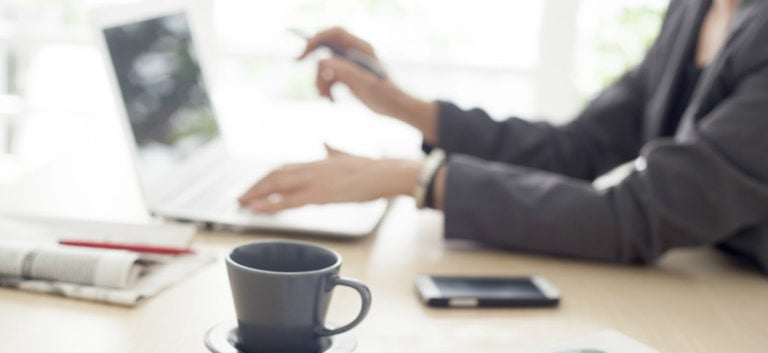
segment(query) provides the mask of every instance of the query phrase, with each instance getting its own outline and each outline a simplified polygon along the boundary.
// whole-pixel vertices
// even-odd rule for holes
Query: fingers
[[[274,194],[281,194],[302,188],[312,179],[298,166],[288,166],[276,170],[270,173],[255,184],[241,196],[238,199],[241,205],[246,205],[250,202],[259,199],[265,199]]]
[[[375,58],[375,54],[370,44],[363,40],[351,34],[342,28],[340,27],[333,27],[317,33],[316,35],[308,39],[304,50],[297,60],[302,60],[312,52],[322,45],[328,45],[336,49],[344,51],[348,49],[355,49],[371,57]]]
[[[323,64],[323,61],[321,61],[316,75],[316,86],[321,97],[327,98],[333,102],[334,100],[331,91],[332,86],[336,83],[335,71],[330,67]]]
[[[284,210],[303,206],[314,203],[316,203],[316,198],[310,192],[301,190],[299,191],[282,194],[276,197],[271,197],[260,199],[256,199],[248,202],[245,206],[255,212],[266,213],[273,213]]]
[[[382,186],[390,182],[387,178],[382,178],[382,168],[377,168],[379,164],[372,160],[347,154],[326,146],[330,155],[342,155],[348,157],[338,158],[330,158],[313,162],[293,165],[274,171],[258,182],[239,199],[241,206],[247,207],[253,211],[270,213],[311,204],[323,204],[333,202],[355,202],[372,200],[384,195]]]
[[[351,155],[347,153],[332,147],[326,143],[324,143],[324,146],[326,150],[328,159],[329,158],[334,158],[338,157],[351,156]]]
[[[379,79],[373,74],[344,59],[334,57],[320,61],[316,77],[316,85],[320,95],[333,101],[331,89],[335,83],[340,82],[346,84],[354,93],[378,83]]]
[[[334,42],[338,47],[339,37],[345,36],[346,31],[339,27],[333,27],[317,33],[313,37],[308,39],[304,50],[297,60],[302,60],[312,52],[322,45],[324,44],[333,45]],[[337,48],[340,49],[344,49],[346,48]]]

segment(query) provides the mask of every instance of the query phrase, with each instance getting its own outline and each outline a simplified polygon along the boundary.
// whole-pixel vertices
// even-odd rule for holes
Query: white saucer
[[[214,353],[247,353],[236,348],[238,339],[237,330],[238,325],[236,320],[229,320],[220,323],[211,328],[206,334],[204,341],[207,348]],[[330,337],[330,346],[321,353],[348,353],[353,352],[356,348],[356,340],[351,333],[348,332]],[[328,323],[325,327],[333,328],[336,326]]]

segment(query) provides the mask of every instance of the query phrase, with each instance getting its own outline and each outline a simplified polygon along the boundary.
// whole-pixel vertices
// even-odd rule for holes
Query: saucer
[[[237,330],[238,325],[236,320],[227,320],[216,325],[210,329],[206,333],[204,341],[207,348],[214,353],[247,353],[236,348],[238,339]],[[346,332],[338,335],[330,336],[330,346],[321,353],[349,353],[354,351],[356,347],[356,340],[351,333]],[[328,323],[325,327],[332,328],[337,326]]]

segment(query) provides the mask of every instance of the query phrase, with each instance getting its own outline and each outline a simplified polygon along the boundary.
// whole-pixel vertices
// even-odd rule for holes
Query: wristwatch
[[[446,155],[444,151],[436,148],[432,150],[424,161],[417,183],[413,193],[417,208],[422,209],[427,205],[427,197],[430,193],[429,190],[432,184],[436,174],[440,167],[445,163]]]

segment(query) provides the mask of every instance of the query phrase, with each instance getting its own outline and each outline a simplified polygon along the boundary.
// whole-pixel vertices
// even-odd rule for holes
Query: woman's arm
[[[616,166],[637,157],[642,141],[642,123],[646,107],[644,82],[648,67],[644,64],[625,75],[595,98],[575,120],[563,127],[541,122],[531,122],[517,118],[510,118],[504,121],[495,121],[481,109],[463,110],[445,101],[439,104],[437,146],[451,153],[459,153],[474,156],[482,159],[520,165],[587,180],[592,180]],[[429,146],[429,139],[424,141]]]
[[[436,143],[436,137],[437,103],[420,99],[405,92],[388,77],[379,77],[347,60],[335,56],[319,61],[316,78],[316,85],[321,96],[333,101],[332,88],[335,84],[340,83],[346,85],[359,100],[374,112],[396,118],[418,129],[429,143]],[[305,49],[298,59],[302,60],[319,47],[327,44],[337,50],[345,52],[354,52],[359,55],[365,56],[368,60],[378,63],[378,59],[373,48],[369,43],[339,27],[333,27],[320,32],[308,39]]]
[[[765,155],[768,147],[768,64],[761,69],[740,82],[734,93],[677,140],[658,140],[643,146],[642,159],[634,173],[617,186],[604,190],[595,189],[587,182],[543,171],[497,163],[489,163],[469,156],[453,155],[445,169],[441,189],[434,191],[445,213],[446,238],[470,239],[516,250],[622,262],[645,262],[653,260],[669,248],[718,243],[743,231],[758,229],[768,232],[768,163]],[[762,265],[768,270],[768,249],[763,249]]]
[[[569,124],[561,126],[538,122],[531,122],[512,117],[504,121],[495,121],[481,109],[463,110],[448,102],[439,102],[436,144],[425,138],[425,148],[440,147],[448,152],[470,155],[483,159],[530,167],[585,180],[592,180],[618,165],[637,157],[644,140],[643,123],[649,98],[650,77],[654,71],[665,65],[666,60],[663,54],[669,48],[661,48],[658,39],[637,67],[624,75],[589,103],[587,107]],[[671,1],[659,38],[674,36],[685,12],[681,1]],[[666,42],[674,42],[668,38]]]

